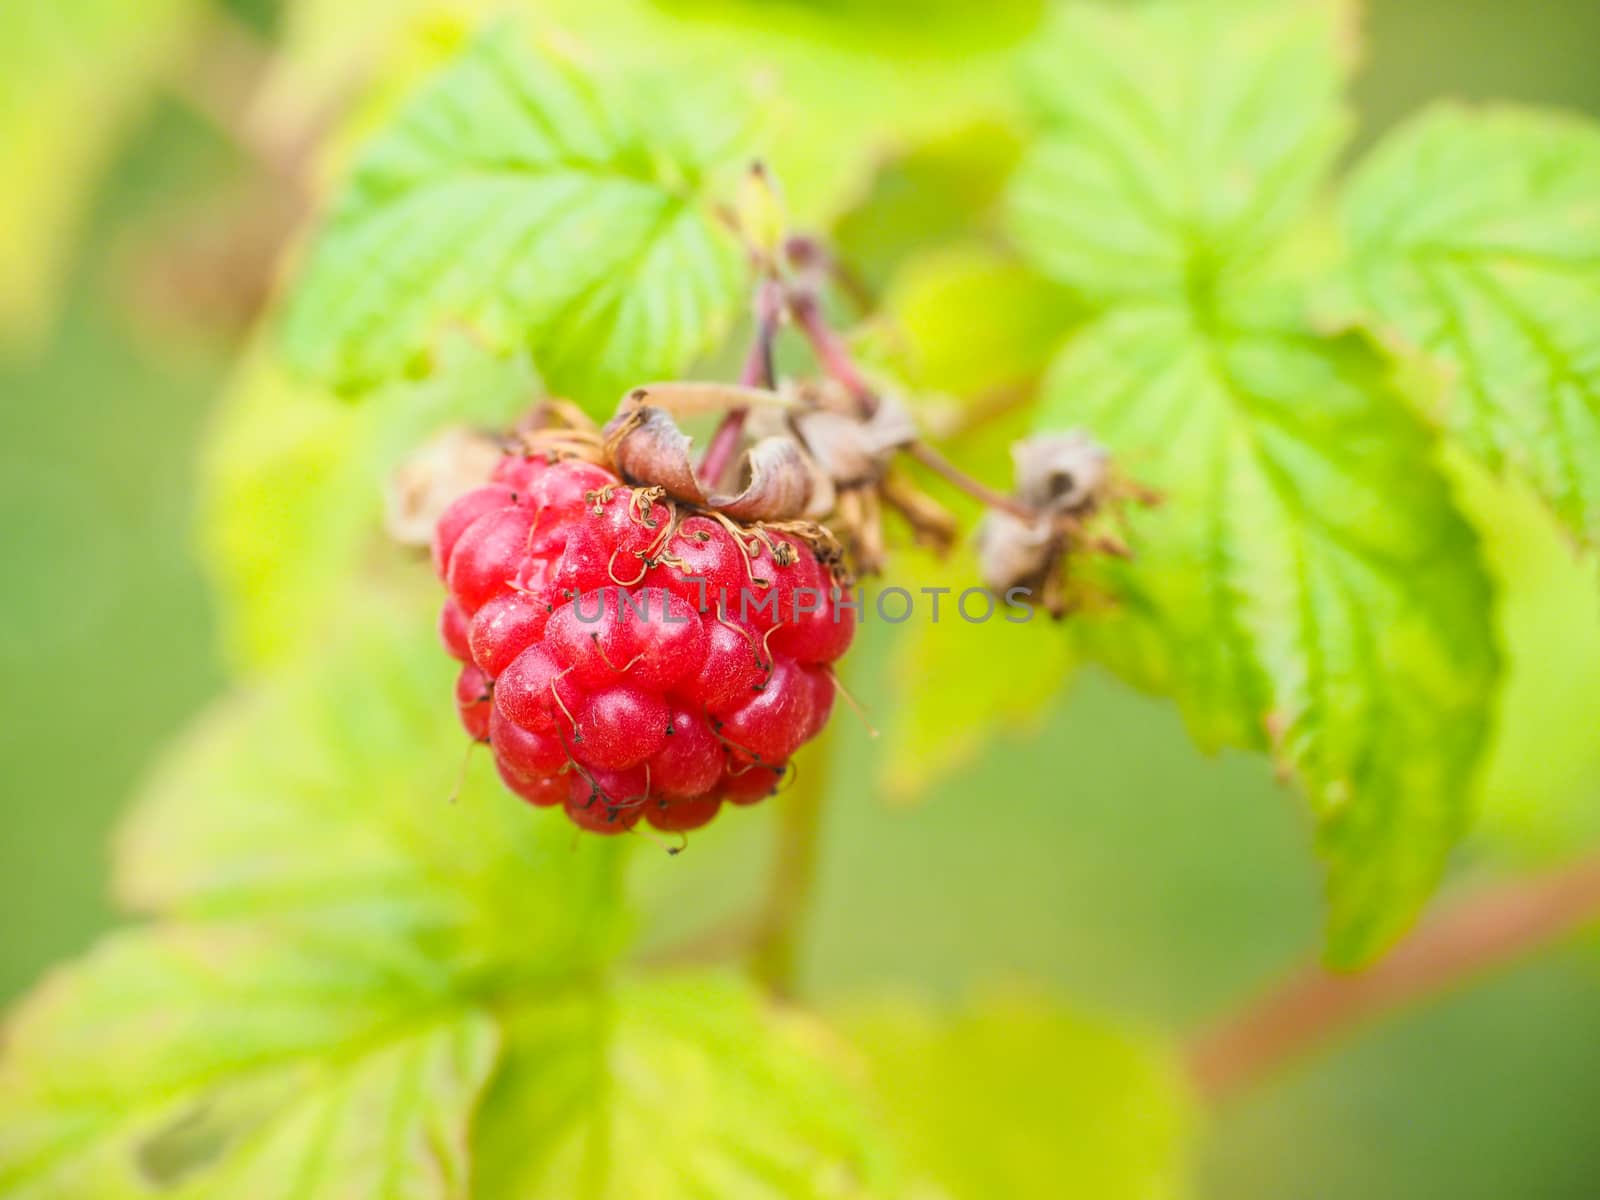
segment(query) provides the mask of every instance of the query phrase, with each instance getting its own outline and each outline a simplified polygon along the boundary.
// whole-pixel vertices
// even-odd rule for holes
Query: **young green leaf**
[[[1046,271],[1089,296],[1102,299],[1201,293],[1254,260],[1297,218],[1322,181],[1348,127],[1339,100],[1345,67],[1344,4],[1295,0],[1267,3],[1168,3],[1127,11],[1089,4],[1063,5],[1039,48],[1031,77],[1043,132],[1020,169],[1012,194],[1012,229],[1020,244]]]
[[[1004,121],[992,120],[967,124],[903,150],[879,165],[868,188],[833,223],[830,241],[836,252],[870,288],[889,282],[904,263],[948,243],[984,244],[978,240],[995,232],[1007,182],[1022,152],[1021,134]]]
[[[1050,72],[1037,82],[1045,130],[1013,185],[1014,230],[1036,262],[1055,277],[1115,306],[1066,349],[1048,380],[1040,427],[1085,426],[1109,446],[1122,469],[1165,495],[1161,510],[1134,519],[1135,561],[1089,567],[1089,587],[1114,599],[1113,616],[1081,622],[1085,647],[1140,685],[1177,696],[1199,741],[1268,749],[1309,794],[1329,872],[1329,958],[1351,965],[1381,950],[1413,920],[1465,826],[1496,668],[1486,579],[1473,539],[1436,465],[1433,441],[1390,380],[1385,362],[1360,337],[1317,337],[1271,283],[1342,139],[1343,7],[1334,3],[1156,5],[1129,14],[1091,8],[1066,10],[1042,59]]]
[[[1495,476],[1460,450],[1449,463],[1466,512],[1479,530],[1497,592],[1497,627],[1505,663],[1504,682],[1491,746],[1487,754],[1475,838],[1477,843],[1522,865],[1565,861],[1600,839],[1600,742],[1588,705],[1552,704],[1551,697],[1600,695],[1600,606],[1594,602],[1599,559],[1594,552],[1575,554],[1565,526],[1524,481]]]
[[[895,1194],[896,1165],[871,1111],[853,1085],[850,1060],[822,1027],[799,1014],[774,1012],[751,985],[720,977],[685,976],[616,985],[599,977],[577,976],[523,995],[506,995],[494,1013],[458,992],[428,989],[378,933],[324,924],[287,940],[229,924],[208,923],[111,938],[82,964],[57,976],[20,1013],[0,1076],[0,1191],[19,1200],[105,1200],[162,1195],[314,1200],[367,1196],[428,1200],[710,1196],[873,1197]]]
[[[1383,143],[1353,181],[1344,204],[1359,295],[1383,323],[1449,365],[1447,416],[1452,432],[1488,464],[1525,474],[1573,531],[1591,543],[1600,543],[1600,321],[1600,127],[1572,118],[1523,110],[1470,111],[1446,106],[1423,115]]]
[[[1134,680],[1176,695],[1202,741],[1267,748],[1303,784],[1318,818],[1319,845],[1329,867],[1330,956],[1354,964],[1382,948],[1407,926],[1439,878],[1447,853],[1464,830],[1497,667],[1491,632],[1489,588],[1472,535],[1435,463],[1432,439],[1390,383],[1385,362],[1358,336],[1323,339],[1283,322],[1155,309],[1114,312],[1071,343],[1049,378],[1041,415],[1044,428],[1085,425],[1110,446],[1117,461],[1165,497],[1159,510],[1134,517],[1135,561],[1106,563],[1091,579],[1120,605],[1111,616],[1082,623],[1087,642]]]
[[[864,339],[867,356],[882,356],[881,375],[901,378],[928,431],[982,417],[943,447],[955,463],[981,478],[1005,479],[1012,469],[1010,445],[1029,430],[1029,408],[1042,373],[1083,308],[1068,291],[1007,254],[976,244],[959,244],[915,256],[903,266],[886,292],[883,319]],[[897,629],[889,668],[898,686],[880,762],[885,787],[900,800],[911,800],[948,772],[970,761],[1004,732],[1024,734],[1066,689],[1074,663],[1068,639],[1046,619],[972,589],[979,575],[970,555],[943,564],[909,553],[897,563],[897,581],[918,594],[919,618]],[[920,481],[974,523],[980,507],[932,477]]]
[[[765,0],[694,0],[686,4],[664,4],[651,0],[560,0],[558,20],[605,50],[608,59],[637,72],[668,62],[679,79],[730,74],[748,81],[766,103],[759,150],[782,180],[792,217],[804,227],[822,227],[860,197],[887,153],[951,133],[976,121],[1005,125],[1015,122],[1014,75],[1017,52],[1039,24],[1042,0],[999,0],[979,10],[957,0],[872,4],[773,4]]]
[[[774,1008],[748,983],[718,976],[689,975],[622,984],[609,992],[574,995],[570,1003],[529,1005],[508,1017],[506,1061],[482,1114],[474,1145],[481,1191],[485,1197],[613,1200],[769,1196],[801,1200],[897,1195],[895,1164],[874,1114],[851,1085],[854,1063],[824,1027],[802,1014]]]
[[[676,373],[718,339],[740,303],[743,276],[737,246],[713,216],[707,177],[729,158],[727,121],[719,115],[658,102],[647,113],[567,60],[525,46],[511,26],[496,26],[436,75],[362,154],[291,298],[284,335],[289,358],[306,370],[349,390],[369,387],[423,365],[443,333],[462,329],[493,349],[529,352],[550,387],[608,411],[618,391],[629,384]]]
[[[466,1195],[466,1133],[472,1111],[495,1060],[497,1033],[491,1020],[470,1006],[447,1007],[389,954],[382,941],[355,931],[319,927],[290,942],[238,927],[211,925],[121,935],[107,940],[83,962],[52,977],[16,1015],[0,1075],[0,1193],[18,1200],[98,1200],[180,1194],[274,1197],[404,1196],[411,1200],[452,1200]]]
[[[1038,1000],[1006,996],[944,1018],[908,1003],[881,1003],[843,1021],[869,1065],[869,1076],[913,1167],[921,1167],[951,1200],[1046,1197],[1056,1200],[1154,1200],[1185,1195],[1183,1153],[1190,1104],[1177,1063],[1164,1047],[1064,1012]]]
[[[93,195],[95,179],[159,76],[177,54],[199,5],[190,0],[153,0],[135,5],[122,0],[8,0],[0,6],[0,129],[5,130],[4,175],[0,180],[0,338],[34,335],[52,309],[78,225]]]

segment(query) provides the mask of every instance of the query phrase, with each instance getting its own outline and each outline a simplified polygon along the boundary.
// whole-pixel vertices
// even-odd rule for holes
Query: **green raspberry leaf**
[[[1346,223],[1354,255],[1353,275],[1360,297],[1385,325],[1448,365],[1446,417],[1453,433],[1486,464],[1524,474],[1576,535],[1600,545],[1600,268],[1600,127],[1556,114],[1510,109],[1476,111],[1444,106],[1426,113],[1389,138],[1354,177],[1345,200]]]
[[[739,303],[744,278],[737,246],[711,212],[709,175],[728,159],[726,119],[650,94],[650,104],[601,83],[553,53],[526,48],[511,26],[496,26],[432,79],[362,153],[292,295],[283,331],[287,353],[297,366],[344,389],[362,389],[424,366],[442,334],[462,329],[495,350],[528,352],[552,390],[572,394],[603,412],[627,385],[677,373],[720,338]]]
[[[378,940],[349,929],[320,928],[288,943],[239,927],[210,926],[113,936],[81,963],[53,976],[15,1016],[0,1077],[0,1192],[17,1200],[102,1200],[172,1194],[327,1200],[360,1195],[444,1200],[467,1196],[466,1143],[469,1118],[495,1061],[498,1034],[490,1018],[469,1006],[445,1007]]]
[[[1506,668],[1474,831],[1476,845],[1520,864],[1563,861],[1600,839],[1600,747],[1587,706],[1552,704],[1551,697],[1600,695],[1600,605],[1595,604],[1596,555],[1574,554],[1570,536],[1551,508],[1521,480],[1494,476],[1462,451],[1447,460],[1467,513],[1480,533],[1497,593],[1497,629]]]
[[[1114,616],[1083,621],[1085,640],[1132,680],[1176,696],[1202,742],[1268,749],[1305,789],[1317,817],[1319,848],[1328,865],[1330,958],[1351,965],[1379,951],[1407,927],[1441,875],[1447,853],[1464,831],[1497,668],[1487,582],[1475,541],[1434,461],[1433,439],[1392,385],[1385,362],[1357,335],[1328,339],[1261,314],[1214,314],[1208,323],[1183,309],[1114,312],[1071,343],[1047,381],[1041,426],[1084,425],[1109,445],[1118,461],[1165,497],[1159,509],[1134,515],[1135,561],[1103,564],[1091,582],[1117,599]]]
[[[1497,667],[1488,583],[1473,537],[1435,460],[1436,446],[1377,352],[1359,336],[1322,337],[1278,293],[1281,270],[1303,271],[1297,237],[1347,128],[1339,98],[1347,55],[1342,4],[1239,2],[1206,5],[1156,4],[1131,12],[1081,6],[1064,11],[1044,51],[1037,88],[1044,131],[1013,182],[1011,220],[1018,242],[1041,269],[1111,308],[1064,350],[1046,383],[1039,428],[1083,425],[1109,446],[1123,471],[1164,494],[1160,509],[1133,515],[1134,562],[1085,564],[1088,606],[1078,625],[1085,648],[1135,683],[1177,697],[1199,742],[1269,750],[1310,799],[1328,872],[1330,960],[1353,965],[1383,949],[1413,921],[1465,827]]]
[[[124,0],[8,0],[0,6],[0,129],[5,130],[4,186],[0,188],[0,339],[35,336],[52,311],[68,264],[73,238],[94,194],[94,182],[158,79],[181,50],[192,19],[200,7],[192,0],[154,0],[133,5]]]
[[[878,166],[868,190],[834,220],[831,241],[837,254],[871,287],[891,281],[902,266],[945,244],[990,248],[989,236],[996,230],[1007,183],[1021,155],[1021,136],[1008,122],[993,118],[965,125],[904,149]]]
[[[597,68],[616,78],[663,77],[674,92],[736,84],[738,95],[713,103],[743,113],[756,97],[761,107],[758,152],[778,174],[797,226],[816,229],[859,200],[884,156],[927,139],[939,139],[981,121],[987,129],[1015,117],[1015,54],[1039,24],[1045,0],[997,0],[978,9],[962,0],[905,0],[872,4],[773,3],[763,0],[542,0],[534,6],[541,34],[575,41],[590,50]],[[286,16],[284,42],[268,77],[266,103],[270,112],[311,114],[345,94],[352,74],[377,62],[382,76],[393,77],[396,64],[408,71],[422,40],[432,46],[483,15],[507,6],[491,0],[297,0]]]
[[[1076,1016],[1036,999],[1004,996],[945,1017],[906,1003],[879,1003],[843,1021],[868,1063],[871,1082],[910,1158],[952,1200],[1036,1197],[1148,1200],[1185,1195],[1182,1149],[1192,1118],[1180,1068],[1168,1047]]]
[[[763,100],[759,150],[781,181],[795,221],[803,227],[821,227],[860,196],[887,152],[954,132],[975,121],[1009,121],[1015,114],[1014,81],[1017,51],[1040,24],[1041,0],[997,0],[980,10],[958,0],[857,4],[774,4],[766,0],[549,0],[540,10],[548,20],[592,45],[610,67],[633,74],[667,69],[680,88],[708,79],[738,79]]]
[[[1090,297],[1104,299],[1201,293],[1258,258],[1307,207],[1343,141],[1348,123],[1338,98],[1345,73],[1343,4],[1274,0],[1270,3],[1156,3],[1132,12],[1087,4],[1063,5],[1039,48],[1032,77],[1043,133],[1024,160],[1013,186],[1011,220],[1014,236],[1041,268]]]
[[[569,1003],[531,1005],[508,1017],[506,1062],[481,1118],[475,1145],[482,1196],[538,1200],[720,1197],[859,1198],[895,1195],[895,1166],[874,1116],[848,1081],[855,1065],[823,1026],[802,1014],[777,1008],[749,984],[720,976],[690,975],[621,984],[605,994],[575,995]]]

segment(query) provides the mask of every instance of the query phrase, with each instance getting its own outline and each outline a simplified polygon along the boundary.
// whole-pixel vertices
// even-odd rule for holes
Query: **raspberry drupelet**
[[[662,502],[660,488],[630,488],[606,467],[581,459],[512,454],[502,459],[490,481],[457,499],[437,521],[432,559],[450,594],[440,618],[440,640],[463,665],[456,688],[457,709],[470,736],[491,745],[499,773],[510,790],[536,806],[560,806],[578,827],[601,833],[623,832],[642,820],[663,831],[684,832],[709,823],[723,803],[754,804],[779,789],[793,751],[822,731],[833,706],[835,682],[829,665],[846,651],[854,633],[854,611],[810,540],[786,529],[743,525]]]

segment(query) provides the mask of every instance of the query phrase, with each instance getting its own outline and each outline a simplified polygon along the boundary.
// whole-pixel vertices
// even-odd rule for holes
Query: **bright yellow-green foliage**
[[[402,23],[480,15],[488,8],[522,15],[539,35],[579,56],[592,71],[616,79],[644,79],[671,93],[706,91],[724,106],[754,117],[754,147],[781,175],[794,219],[810,228],[826,222],[862,193],[885,153],[1016,111],[1012,76],[1015,52],[1039,26],[1044,0],[1000,0],[977,9],[959,0],[907,4],[769,3],[764,0],[516,0],[500,6],[477,0],[297,0],[292,56],[275,91],[284,104],[298,103],[304,89],[326,89],[339,64],[366,61],[373,41]]]
[[[1417,119],[1378,149],[1353,182],[1345,205],[1357,287],[1364,302],[1402,337],[1436,355],[1449,373],[1445,414],[1453,432],[1476,454],[1494,467],[1509,466],[1528,477],[1578,536],[1593,544],[1600,540],[1600,321],[1600,128],[1561,115],[1520,110],[1439,108]]]
[[[1064,5],[1032,56],[1032,94],[1044,135],[1031,147],[1012,189],[1012,229],[1027,255],[1051,275],[1097,299],[1172,301],[1188,294],[1201,299],[1256,263],[1301,215],[1322,184],[1348,126],[1340,96],[1349,52],[1342,40],[1343,5],[1313,0],[1279,3],[1152,4],[1135,18],[1104,5]]]
[[[1069,9],[1040,63],[1037,89],[1044,134],[1014,182],[1013,227],[1038,266],[1110,307],[1067,346],[1046,384],[1038,427],[1086,426],[1107,442],[1125,468],[1165,494],[1160,510],[1135,518],[1136,561],[1112,565],[1094,579],[1121,602],[1111,620],[1084,622],[1097,653],[1138,684],[1176,695],[1201,741],[1268,749],[1304,786],[1319,820],[1319,844],[1329,864],[1330,956],[1347,964],[1368,958],[1402,931],[1433,888],[1465,824],[1496,671],[1487,585],[1472,535],[1435,463],[1432,439],[1363,337],[1319,333],[1275,275],[1274,252],[1322,187],[1344,125],[1337,104],[1342,55],[1332,6],[1285,4],[1244,23],[1226,6],[1167,6],[1140,21]]]
[[[1505,647],[1506,671],[1492,752],[1484,770],[1482,809],[1476,827],[1486,845],[1510,851],[1521,862],[1563,858],[1600,835],[1600,813],[1593,801],[1600,777],[1600,746],[1594,742],[1592,713],[1585,704],[1552,703],[1552,699],[1600,695],[1600,605],[1596,605],[1597,563],[1594,551],[1578,552],[1565,526],[1525,483],[1492,479],[1482,467],[1457,450],[1451,463],[1466,510],[1483,532],[1485,558],[1498,589],[1500,637]]]
[[[1082,310],[1080,302],[1068,290],[1029,269],[1013,257],[980,243],[964,243],[910,257],[895,277],[883,301],[893,339],[912,387],[931,393],[948,393],[972,402],[998,404],[1025,391],[1051,359],[1066,330]]]
[[[909,1003],[881,1003],[845,1020],[894,1127],[918,1161],[933,1171],[954,1200],[1055,1195],[1110,1200],[1161,1200],[1185,1195],[1179,1152],[1189,1121],[1186,1095],[1165,1047],[1083,1018],[1069,1017],[1041,999],[1003,994],[946,1017]],[[977,1155],[968,1152],[976,1143],[1002,1152]]]
[[[1266,749],[1302,782],[1319,819],[1319,844],[1329,864],[1330,953],[1345,962],[1368,957],[1402,930],[1432,890],[1465,823],[1496,670],[1487,585],[1470,528],[1455,511],[1444,479],[1431,462],[1432,440],[1387,380],[1384,365],[1360,337],[1321,338],[1294,324],[1216,314],[1212,330],[1205,315],[1177,309],[1120,311],[1091,326],[1066,350],[1047,383],[1042,424],[1081,424],[1101,434],[1125,461],[1150,463],[1141,476],[1165,495],[1159,510],[1134,517],[1135,562],[1112,564],[1093,578],[1124,602],[1119,612],[1085,621],[1082,636],[1131,680],[1177,696],[1201,740]]]
[[[549,386],[565,395],[610,397],[632,382],[676,374],[726,329],[742,293],[737,249],[713,214],[707,173],[727,159],[741,122],[721,122],[703,108],[692,127],[675,113],[680,97],[657,87],[624,97],[548,50],[527,50],[510,27],[496,27],[425,85],[357,157],[341,200],[316,243],[286,318],[285,344],[292,363],[347,389],[365,389],[405,374],[427,373],[444,335],[461,332],[497,350],[531,352]]]

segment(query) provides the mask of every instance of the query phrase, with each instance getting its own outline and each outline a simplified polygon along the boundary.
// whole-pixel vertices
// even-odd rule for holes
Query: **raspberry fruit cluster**
[[[507,454],[488,482],[460,497],[439,518],[432,543],[434,565],[450,592],[439,623],[443,643],[463,665],[456,686],[457,710],[470,736],[491,745],[499,772],[510,790],[536,806],[560,806],[580,828],[608,834],[630,829],[641,819],[663,831],[687,831],[708,823],[724,803],[753,804],[776,791],[794,751],[822,730],[831,712],[836,684],[829,665],[846,651],[854,633],[854,615],[813,543],[802,532],[738,524],[712,513],[685,513],[662,499],[661,489],[627,487],[610,469],[582,459]]]

